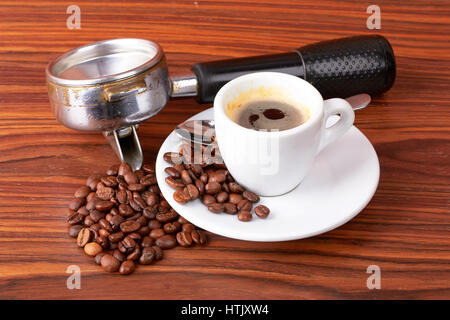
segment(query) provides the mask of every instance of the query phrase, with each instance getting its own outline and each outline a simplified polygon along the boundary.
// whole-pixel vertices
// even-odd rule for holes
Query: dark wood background
[[[111,298],[164,299],[169,298],[232,299],[401,298],[450,298],[450,127],[450,10],[448,1],[375,1],[381,8],[381,30],[368,30],[366,8],[373,3],[355,0],[301,1],[144,1],[1,1],[0,6],[0,299]],[[192,63],[216,59],[287,51],[316,41],[358,34],[371,34],[375,31],[391,40],[397,58],[398,74],[394,87],[356,115],[356,124],[374,145],[381,161],[381,181],[373,200],[355,219],[338,229],[310,239],[275,243],[252,243],[211,235],[209,245],[203,248],[169,250],[163,260],[152,266],[141,267],[130,277],[106,274],[78,249],[67,233],[65,208],[75,189],[90,173],[103,171],[117,160],[101,134],[75,132],[58,124],[51,113],[46,91],[44,69],[49,60],[74,47],[107,38],[134,37],[157,40],[165,50],[172,75],[187,73]],[[206,108],[189,99],[170,102],[160,114],[141,125],[140,134],[146,161],[154,161],[160,145],[176,124]],[[72,264],[79,265],[82,271],[82,290],[67,290],[65,269]],[[75,3],[81,7],[81,30],[66,29],[66,7]],[[381,290],[368,290],[366,268],[373,263],[381,268]]]

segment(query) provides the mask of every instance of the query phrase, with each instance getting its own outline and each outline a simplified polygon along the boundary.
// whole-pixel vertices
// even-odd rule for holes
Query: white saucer
[[[258,218],[255,214],[250,222],[240,222],[235,215],[212,213],[198,200],[182,205],[173,200],[173,190],[165,182],[166,175],[163,169],[170,165],[164,161],[163,154],[170,151],[177,151],[180,141],[174,131],[170,134],[160,148],[156,163],[156,175],[162,193],[171,206],[182,216],[197,226],[214,233],[232,238],[253,241],[281,241],[299,239],[314,236],[334,229],[344,224],[355,216],[368,204],[375,192],[378,184],[380,172],[378,158],[374,149],[370,142],[354,125],[346,134],[321,152],[318,156],[310,172],[298,187],[285,195],[274,197],[262,197],[260,203],[269,207],[271,211],[270,215],[265,219]],[[213,110],[212,108],[195,115],[192,119],[213,119]]]

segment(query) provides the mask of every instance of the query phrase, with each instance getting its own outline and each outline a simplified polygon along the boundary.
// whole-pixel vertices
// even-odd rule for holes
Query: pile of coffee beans
[[[75,191],[73,200],[70,201],[67,221],[69,225],[69,235],[77,240],[77,245],[84,250],[86,255],[94,257],[96,263],[101,266],[107,272],[118,272],[124,275],[134,273],[137,264],[148,265],[163,258],[163,249],[170,249],[179,245],[183,247],[189,247],[196,244],[203,245],[207,240],[204,232],[194,226],[172,209],[161,193],[157,183],[154,170],[146,164],[141,169],[133,172],[127,163],[111,166],[107,171],[105,175],[95,174],[88,178],[85,185],[80,187]]]
[[[164,154],[164,160],[172,165],[164,169],[167,176],[165,180],[170,187],[174,189],[173,197],[176,202],[183,204],[198,199],[207,207],[209,211],[217,214],[224,212],[231,215],[237,214],[237,218],[241,221],[246,222],[252,220],[253,215],[252,213],[253,205],[259,201],[260,197],[256,194],[244,188],[235,181],[227,169],[220,155],[216,142],[207,146],[191,143],[183,141],[177,152],[168,152]],[[261,218],[266,218],[270,212],[269,208],[263,205],[257,205],[254,209],[254,213]]]

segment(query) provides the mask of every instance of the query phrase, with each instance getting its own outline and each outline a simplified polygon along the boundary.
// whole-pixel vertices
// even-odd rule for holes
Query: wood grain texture
[[[450,59],[450,9],[448,1],[377,1],[382,13],[382,28],[379,32],[391,41],[397,58],[398,74],[394,87],[356,115],[356,124],[374,145],[381,162],[381,177],[379,187],[372,201],[355,219],[340,228],[310,239],[277,243],[252,243],[211,235],[209,245],[203,248],[169,250],[163,260],[152,266],[140,268],[128,278],[104,274],[67,236],[65,218],[66,206],[75,189],[92,172],[101,172],[117,161],[101,134],[79,133],[59,125],[51,113],[46,91],[44,69],[49,60],[74,47],[103,39],[123,37],[136,37],[156,40],[164,47],[172,76],[187,73],[192,63],[223,58],[287,51],[316,41],[352,35],[373,33],[366,25],[368,3],[354,0],[300,1],[126,1],[12,1],[0,0],[0,299],[60,298],[213,299],[309,299],[450,298]],[[153,161],[162,142],[175,125],[205,108],[191,99],[171,101],[161,113],[141,125],[140,134],[146,161]],[[66,289],[66,268],[74,263],[82,269],[82,290]],[[67,30],[66,25],[66,7],[74,3],[81,7],[81,30]],[[368,290],[366,268],[373,264],[380,266],[382,274],[382,290]]]

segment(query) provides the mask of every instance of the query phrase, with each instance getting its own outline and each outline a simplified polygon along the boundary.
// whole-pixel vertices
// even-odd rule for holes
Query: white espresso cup
[[[221,155],[230,173],[238,183],[261,196],[276,196],[289,192],[300,184],[310,169],[318,153],[329,144],[349,130],[354,121],[354,113],[350,104],[343,99],[335,98],[324,100],[316,88],[304,80],[291,75],[273,72],[262,72],[249,74],[236,78],[229,82],[220,89],[214,100],[214,114],[216,137]],[[298,108],[308,120],[291,129],[278,131],[257,130],[246,128],[236,123],[230,118],[236,108],[240,108],[247,103],[260,100],[273,100],[287,103]],[[334,115],[340,115],[339,120],[330,127],[326,127],[327,119]]]

